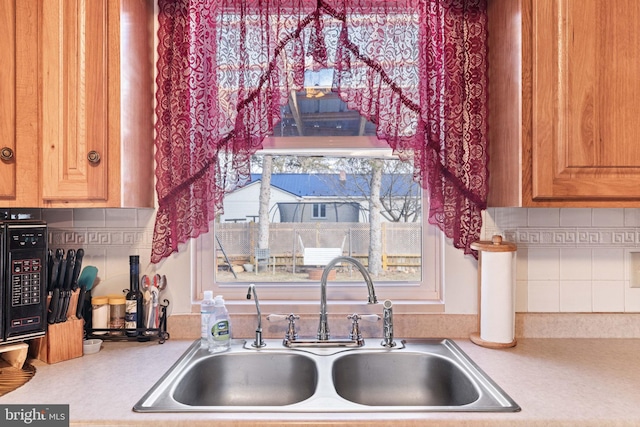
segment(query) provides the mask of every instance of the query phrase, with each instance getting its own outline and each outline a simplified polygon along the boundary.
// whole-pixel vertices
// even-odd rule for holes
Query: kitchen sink
[[[470,377],[465,374],[461,366],[439,355],[423,353],[360,353],[354,352],[337,359],[333,365],[332,377],[336,392],[343,398],[356,403],[371,406],[438,406],[457,407],[471,404],[479,399],[480,394]]]
[[[284,353],[228,353],[202,358],[187,369],[176,385],[173,396],[176,401],[191,406],[284,406],[305,400],[312,396],[316,389],[318,375],[315,362],[310,358],[300,354]]]
[[[133,407],[136,412],[326,412],[416,412],[439,411],[456,412],[465,411],[504,412],[521,410],[519,406],[486,375],[453,341],[446,339],[397,340],[397,346],[390,348],[380,346],[380,341],[370,339],[360,348],[305,347],[301,348],[285,348],[281,340],[265,340],[265,347],[255,348],[243,340],[233,340],[228,352],[212,354],[200,348],[200,341],[196,340],[179,359]]]

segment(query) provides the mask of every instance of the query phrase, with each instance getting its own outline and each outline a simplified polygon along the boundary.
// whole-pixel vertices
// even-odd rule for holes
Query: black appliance
[[[46,314],[47,292],[47,226],[45,222],[37,220],[0,220],[0,343],[22,341],[45,335],[47,318]]]

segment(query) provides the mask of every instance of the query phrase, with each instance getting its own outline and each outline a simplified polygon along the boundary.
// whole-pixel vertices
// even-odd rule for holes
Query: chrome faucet
[[[258,348],[264,347],[266,345],[262,339],[261,313],[258,297],[255,286],[255,284],[250,284],[247,293],[247,299],[251,299],[252,292],[254,298],[256,307],[258,320],[258,324],[257,328],[255,332],[255,340],[252,346]]]
[[[327,310],[326,289],[328,276],[333,267],[340,262],[347,262],[353,264],[361,273],[367,285],[368,291],[368,303],[373,304],[377,303],[377,300],[372,279],[365,267],[357,259],[346,256],[339,256],[330,261],[325,267],[321,277],[320,314],[320,320],[317,337],[318,341],[328,341],[330,336],[327,318]]]

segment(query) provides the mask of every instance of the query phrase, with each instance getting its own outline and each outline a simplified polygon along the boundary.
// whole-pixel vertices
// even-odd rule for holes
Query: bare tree
[[[259,205],[258,244],[258,248],[263,249],[267,249],[269,246],[269,208],[271,188],[271,178],[273,167],[273,159],[271,155],[266,155],[263,157],[262,168],[262,174],[260,186]]]
[[[382,204],[380,198],[380,191],[382,184],[382,160],[375,159],[370,162],[371,168],[371,178],[370,187],[369,208],[370,240],[368,262],[368,270],[372,275],[377,276],[382,269],[382,243],[381,216]]]
[[[373,275],[378,275],[382,269],[382,217],[391,222],[414,222],[419,220],[421,212],[421,191],[419,185],[412,180],[411,165],[399,160],[387,160],[352,158],[339,161],[334,167],[344,171],[339,184],[333,179],[327,179],[326,183],[334,190],[335,194],[346,200],[352,200],[356,198],[365,199],[367,203],[365,208],[369,213],[370,233],[369,259],[368,270]]]
[[[397,160],[379,161],[382,177],[378,196],[381,204],[380,215],[388,221],[393,222],[415,222],[420,220],[421,212],[421,188],[413,179],[411,164]],[[356,197],[369,201],[368,207],[371,203],[372,186],[371,182],[372,168],[372,160],[354,158],[341,161],[335,167],[341,169],[347,174],[345,179],[350,181],[345,184],[337,185],[333,179],[327,179],[326,183],[340,196],[347,200]]]

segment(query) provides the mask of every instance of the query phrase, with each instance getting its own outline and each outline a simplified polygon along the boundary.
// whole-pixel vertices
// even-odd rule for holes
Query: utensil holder
[[[85,339],[99,339],[107,341],[131,341],[146,342],[157,339],[160,345],[171,337],[167,331],[167,308],[169,304],[169,300],[165,299],[159,304],[160,309],[159,324],[158,328],[115,329],[111,328],[93,328],[91,324],[87,324],[85,330]],[[137,331],[137,335],[131,336],[126,333],[127,332]],[[96,334],[96,332],[106,332],[106,334]]]

